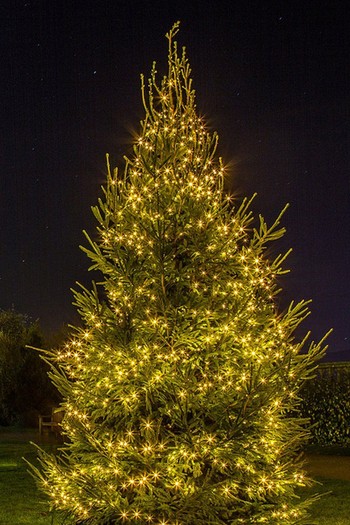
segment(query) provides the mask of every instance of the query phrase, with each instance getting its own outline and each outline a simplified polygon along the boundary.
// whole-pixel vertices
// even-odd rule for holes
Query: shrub
[[[339,445],[344,446],[350,444],[350,363],[328,363],[319,366],[317,376],[303,387],[302,394],[303,401],[301,407],[302,415],[310,419],[312,425],[311,434],[311,443],[324,446],[327,445]]]

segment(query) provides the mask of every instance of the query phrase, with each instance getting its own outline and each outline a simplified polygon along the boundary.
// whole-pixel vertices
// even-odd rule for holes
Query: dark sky
[[[350,360],[350,268],[349,107],[350,87],[349,40],[350,28],[347,2],[193,1],[120,1],[12,0],[0,4],[1,45],[0,240],[0,309],[12,308],[40,320],[46,330],[56,330],[64,323],[77,321],[70,288],[75,286],[75,281],[89,283],[88,261],[78,246],[84,242],[83,228],[94,234],[95,223],[89,206],[95,204],[105,177],[105,153],[110,152],[113,164],[123,167],[122,156],[130,151],[132,136],[143,116],[140,93],[139,73],[148,74],[153,60],[157,60],[160,72],[165,71],[167,46],[164,36],[176,20],[182,20],[178,43],[186,46],[192,69],[199,111],[220,137],[219,152],[231,167],[231,187],[241,197],[257,192],[254,210],[272,220],[287,201],[291,204],[283,222],[288,229],[285,239],[275,246],[276,253],[291,246],[294,252],[287,262],[292,271],[283,281],[282,301],[312,297],[312,316],[303,324],[318,339],[332,326],[335,332],[329,339],[331,358]]]

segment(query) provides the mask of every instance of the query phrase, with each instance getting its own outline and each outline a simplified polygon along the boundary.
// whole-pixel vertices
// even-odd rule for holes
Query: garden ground
[[[322,477],[350,481],[350,456],[336,455],[330,455],[316,454],[307,454],[306,459],[306,468],[312,477]]]

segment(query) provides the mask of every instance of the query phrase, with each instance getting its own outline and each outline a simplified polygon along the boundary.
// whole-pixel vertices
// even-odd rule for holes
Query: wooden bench
[[[64,410],[59,407],[53,407],[52,410],[51,415],[38,415],[39,423],[39,434],[41,435],[45,429],[54,432],[56,435],[60,433],[60,424],[62,421],[64,414]]]

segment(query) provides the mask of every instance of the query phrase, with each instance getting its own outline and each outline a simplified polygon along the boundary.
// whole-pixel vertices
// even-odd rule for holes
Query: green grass
[[[14,443],[8,442],[0,444],[0,525],[57,525],[61,523],[50,514],[48,502],[37,488],[34,480],[27,470],[27,466],[21,457],[24,457],[31,462],[35,462],[36,450],[28,443]],[[335,479],[326,479],[318,478],[322,485],[317,485],[301,494],[302,497],[316,493],[329,492],[316,502],[311,509],[311,516],[310,523],[316,523],[320,525],[349,525],[350,507],[350,481],[342,481]],[[53,449],[54,445],[45,445],[45,448]]]
[[[14,443],[2,443],[0,446],[0,521],[1,525],[51,525],[51,516],[49,512],[49,506],[47,501],[38,490],[34,480],[27,470],[27,466],[22,458],[23,456],[31,462],[35,462],[36,453],[33,447],[28,444]]]
[[[317,483],[313,488],[308,490],[301,494],[301,496],[309,496],[316,493],[323,494],[322,497],[315,502],[310,509],[310,524],[325,525],[349,525],[350,507],[350,481],[332,479],[318,478],[315,480],[322,484],[320,485]]]

